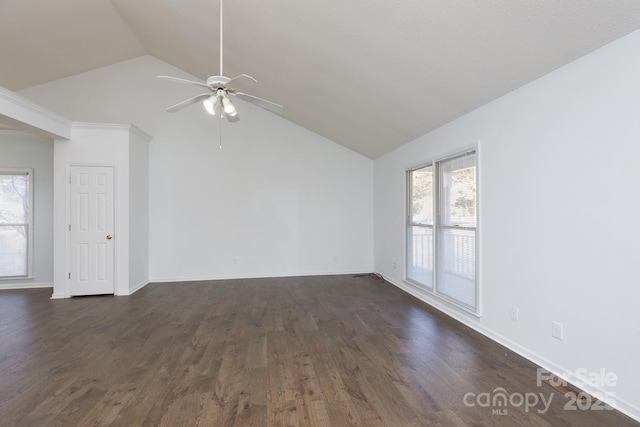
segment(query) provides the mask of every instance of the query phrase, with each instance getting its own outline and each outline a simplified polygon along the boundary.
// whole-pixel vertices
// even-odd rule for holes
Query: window
[[[408,172],[409,203],[408,212],[409,223],[407,237],[407,277],[431,289],[433,285],[433,230],[434,220],[433,209],[434,205],[433,194],[433,166],[430,165]]]
[[[32,186],[31,182],[32,172],[28,170],[0,170],[0,278],[6,278],[29,277],[31,273],[30,269],[31,261],[30,257],[31,245],[31,207],[32,203],[31,190]]]
[[[478,285],[476,277],[477,229],[477,156],[474,150],[469,152],[430,163],[414,169],[407,171],[407,280],[419,284],[434,294],[475,313],[478,313]]]

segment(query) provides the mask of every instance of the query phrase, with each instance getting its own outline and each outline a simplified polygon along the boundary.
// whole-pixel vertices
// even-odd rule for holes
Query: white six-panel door
[[[70,291],[71,296],[106,294],[114,294],[114,240],[118,237],[114,235],[114,178],[113,167],[91,166],[72,166],[70,177],[70,222],[69,226],[70,240],[70,271],[69,275]]]

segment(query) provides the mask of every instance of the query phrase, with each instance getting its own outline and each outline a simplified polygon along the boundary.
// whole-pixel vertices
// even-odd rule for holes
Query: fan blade
[[[258,83],[256,82],[258,81],[254,78],[245,74],[241,74],[228,81],[225,85],[227,89],[231,89],[233,91],[244,88],[252,84]]]
[[[284,109],[282,105],[278,104],[250,95],[243,93],[239,92],[234,94],[232,94],[240,99],[254,104],[262,108],[275,113],[280,114],[282,113]]]
[[[163,79],[167,80],[184,84],[191,84],[207,88],[209,88],[209,87],[206,83],[188,80],[169,76],[157,76],[157,78]]]
[[[167,112],[175,112],[181,109],[193,104],[197,102],[205,99],[211,96],[211,94],[209,93],[205,93],[193,97],[172,106],[166,109]]]

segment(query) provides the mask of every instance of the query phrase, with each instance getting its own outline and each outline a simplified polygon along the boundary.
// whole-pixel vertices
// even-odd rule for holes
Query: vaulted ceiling
[[[227,0],[224,5],[224,74],[231,77],[244,72],[256,78],[259,83],[248,92],[284,105],[287,119],[369,157],[377,157],[618,38],[640,28],[640,0],[371,0],[365,1]],[[219,0],[0,0],[0,86],[16,91],[146,54],[150,54],[203,80],[219,72]]]

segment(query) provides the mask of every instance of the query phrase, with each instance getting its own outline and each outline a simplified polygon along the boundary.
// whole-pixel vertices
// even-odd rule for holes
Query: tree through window
[[[407,171],[407,243],[406,276],[408,280],[424,287],[432,293],[475,313],[479,313],[478,300],[478,284],[476,279],[477,225],[477,156],[474,150],[459,155],[428,163],[420,167]]]
[[[0,169],[0,278],[25,277],[30,276],[30,261],[29,257],[30,249],[31,219],[31,170],[4,170]]]

